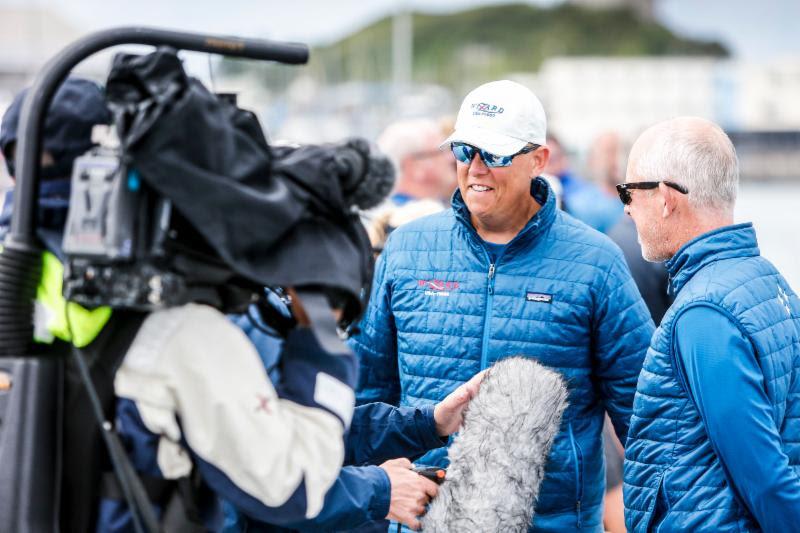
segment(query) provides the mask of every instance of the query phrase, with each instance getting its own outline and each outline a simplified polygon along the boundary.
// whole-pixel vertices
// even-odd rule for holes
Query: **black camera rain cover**
[[[119,54],[115,57],[107,83],[108,101],[115,118],[124,154],[146,183],[170,201],[235,273],[261,285],[334,287],[347,293],[360,313],[360,298],[371,277],[371,255],[368,240],[357,218],[345,204],[339,180],[330,170],[331,150],[318,146],[271,150],[254,115],[209,92],[199,81],[187,76],[174,50],[160,49],[148,55]]]

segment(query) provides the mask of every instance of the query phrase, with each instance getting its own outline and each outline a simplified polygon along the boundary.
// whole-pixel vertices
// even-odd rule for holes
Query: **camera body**
[[[228,311],[239,309],[257,299],[264,284],[256,284],[235,272],[177,208],[172,200],[156,191],[131,163],[132,159],[121,145],[114,126],[97,125],[91,138],[97,145],[75,161],[71,178],[70,206],[61,246],[66,257],[63,287],[65,297],[88,308],[101,306],[147,311],[176,306],[193,301],[201,301]],[[392,166],[385,157],[372,153],[369,144],[361,139],[351,139],[341,144],[297,146],[275,146],[270,153],[274,159],[272,171],[292,183],[302,183],[307,174],[317,180],[338,184],[344,196],[342,201],[351,209],[372,207],[389,192],[393,182]],[[309,204],[326,205],[330,199],[311,186],[305,189]],[[338,295],[337,289],[327,288],[325,294]],[[305,173],[293,174],[296,168]],[[287,198],[284,203],[297,201]],[[314,253],[312,248],[303,253]]]
[[[171,230],[172,206],[169,200],[154,194],[142,181],[136,170],[127,165],[112,129],[106,126],[96,126],[92,137],[99,145],[75,161],[71,178],[70,208],[63,239],[63,250],[69,259],[65,267],[64,292],[66,298],[91,308],[103,305],[119,308],[146,310],[177,305],[185,302],[187,289],[185,279],[170,268],[169,255],[164,246]]]
[[[230,96],[219,96],[186,74],[174,50],[162,49],[147,55],[117,54],[106,85],[106,98],[113,117],[113,127],[95,128],[93,139],[99,146],[74,162],[70,206],[62,244],[67,261],[65,271],[64,296],[87,307],[106,306],[146,311],[193,302],[205,303],[230,313],[243,308],[266,286],[323,287],[346,294],[346,322],[354,320],[365,307],[372,267],[368,240],[358,220],[357,211],[379,203],[393,187],[392,164],[362,139],[351,139],[342,143],[291,147],[270,145],[254,113],[237,107]]]

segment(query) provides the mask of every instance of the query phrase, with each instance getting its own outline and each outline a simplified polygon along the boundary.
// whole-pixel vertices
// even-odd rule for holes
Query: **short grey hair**
[[[430,138],[445,140],[440,127],[434,120],[421,119],[406,119],[391,123],[381,134],[378,138],[377,143],[380,150],[390,158],[399,174],[401,163],[408,157],[415,153],[437,148],[430,146]]]
[[[653,181],[669,180],[684,185],[689,191],[689,203],[696,208],[708,208],[716,211],[732,212],[736,201],[739,179],[739,166],[735,149],[730,139],[719,126],[708,121],[699,122],[695,118],[693,123],[681,118],[671,120],[656,126],[656,134],[651,143],[631,163],[633,172],[644,180]],[[697,127],[698,123],[706,123],[701,127]]]

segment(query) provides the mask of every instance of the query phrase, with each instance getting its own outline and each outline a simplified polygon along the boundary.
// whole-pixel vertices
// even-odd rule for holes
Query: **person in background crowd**
[[[618,204],[605,196],[596,185],[575,174],[564,147],[556,136],[551,133],[548,137],[548,146],[551,150],[551,157],[543,173],[556,177],[560,182],[562,190],[562,207],[566,212],[597,230],[605,233],[616,221],[621,214]]]
[[[452,195],[454,187],[454,162],[451,154],[439,150],[438,145],[441,138],[441,126],[434,121],[426,119],[407,119],[390,124],[379,137],[377,143],[379,147],[393,162],[396,172],[396,183],[392,195],[381,205],[365,214],[365,224],[375,251],[379,253],[389,234],[400,225],[420,217],[443,210],[449,199],[445,198],[447,188]]]
[[[620,209],[618,219],[608,227],[606,233],[622,250],[635,282],[650,312],[655,324],[659,324],[664,314],[674,299],[667,291],[668,278],[666,269],[662,263],[648,262],[642,257],[635,226],[631,218],[627,216]],[[606,198],[615,200],[617,195],[615,185],[624,180],[624,165],[627,154],[627,146],[619,133],[612,131],[601,133],[591,144],[587,160],[587,167],[589,174]]]
[[[609,412],[619,438],[625,439],[636,380],[654,327],[617,246],[605,236],[557,209],[552,189],[539,177],[548,163],[545,113],[533,92],[512,81],[496,81],[480,86],[465,97],[453,132],[442,146],[450,149],[457,160],[458,185],[451,209],[405,224],[392,233],[378,262],[369,306],[351,343],[362,364],[356,400],[360,403],[375,401],[414,406],[437,401],[478,372],[505,357],[524,354],[563,374],[570,387],[569,407],[563,416],[562,429],[554,442],[532,525],[536,531],[602,531],[603,476],[601,436],[604,412]],[[447,463],[445,449],[426,454],[418,462],[442,466]]]
[[[451,205],[452,196],[458,187],[456,168],[456,161],[451,152],[446,150],[442,151],[439,151],[446,155],[449,162],[449,172],[444,177],[442,181],[442,189],[439,196],[446,207]],[[447,137],[454,129],[455,121],[452,116],[446,116],[439,119],[438,123],[439,129],[439,139]]]
[[[681,117],[656,124],[639,136],[630,153],[625,181],[617,186],[620,199],[636,225],[644,259],[665,262],[675,300],[653,336],[637,386],[626,447],[624,479],[625,521],[629,531],[754,531],[777,532],[800,531],[800,300],[774,266],[760,254],[752,223],[733,224],[739,176],[737,155],[729,138],[718,125],[697,117]]]
[[[397,171],[395,188],[391,196],[393,202],[400,205],[411,200],[427,198],[439,199],[444,185],[452,182],[454,167],[452,155],[437,149],[441,137],[441,127],[434,121],[426,119],[408,119],[390,124],[378,138],[377,143],[379,147],[393,162]]]

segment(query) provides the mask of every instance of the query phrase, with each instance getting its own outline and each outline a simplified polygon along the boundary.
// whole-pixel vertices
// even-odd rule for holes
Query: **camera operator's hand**
[[[390,508],[386,518],[399,522],[415,530],[419,530],[421,525],[417,517],[425,514],[425,507],[438,492],[438,487],[436,483],[418,474],[412,470],[412,464],[408,459],[400,458],[384,462],[380,467],[385,470],[389,478],[391,486]]]
[[[467,382],[461,385],[452,392],[434,408],[434,418],[436,425],[437,434],[440,436],[447,436],[457,431],[463,422],[464,410],[472,399],[476,396],[486,371],[484,370],[475,375]]]

